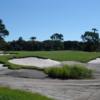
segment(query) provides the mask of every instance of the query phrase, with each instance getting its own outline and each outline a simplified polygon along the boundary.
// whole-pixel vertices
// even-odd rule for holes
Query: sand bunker
[[[1,56],[5,55],[3,56],[7,55],[11,55],[9,54],[0,54],[0,56]]]
[[[9,68],[3,66],[3,64],[0,64],[0,70],[4,70]]]
[[[96,58],[95,60],[92,60],[87,63],[91,64],[100,64],[100,58]]]
[[[55,66],[59,66],[61,63],[60,62],[49,59],[44,59],[33,57],[30,57],[26,58],[22,58],[9,60],[9,62],[14,64],[28,66],[34,66],[42,68],[47,67]]]

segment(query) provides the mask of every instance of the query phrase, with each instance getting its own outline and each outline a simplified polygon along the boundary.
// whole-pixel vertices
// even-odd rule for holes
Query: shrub
[[[75,66],[71,67],[70,78],[73,79],[77,79],[90,78],[92,75],[92,70],[89,69],[83,66],[77,65],[73,65]]]
[[[46,68],[45,71],[48,75],[50,77],[55,78],[59,78],[64,79],[69,78],[70,72],[70,68],[68,66],[64,66],[62,67],[56,67]]]
[[[70,79],[68,78],[73,79],[78,79],[91,78],[92,76],[92,70],[89,69],[83,66],[78,65],[70,66],[66,65],[62,67],[53,67],[47,68],[45,69],[45,73],[47,73],[49,77],[54,78],[66,79]]]

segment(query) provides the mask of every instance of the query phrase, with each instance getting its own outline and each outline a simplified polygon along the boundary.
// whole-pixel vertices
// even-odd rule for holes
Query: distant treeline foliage
[[[19,50],[22,51],[20,50],[33,51],[40,51],[44,50],[48,51],[55,50],[74,50],[89,51],[100,51],[100,42],[99,45],[96,49],[94,46],[96,45],[91,44],[93,43],[89,44],[83,42],[75,41],[58,41],[46,40],[41,42],[39,41],[31,41],[19,40],[21,39],[17,40],[15,42],[15,40],[10,42],[6,42],[2,40],[1,42],[0,40],[0,49],[2,50],[9,51],[7,50],[11,51],[15,51]]]
[[[50,50],[48,51],[53,50],[74,50],[89,51],[100,51],[100,42],[99,33],[96,32],[99,31],[95,28],[92,29],[92,31],[87,31],[81,36],[82,40],[83,41],[64,41],[64,37],[63,34],[59,33],[55,33],[51,35],[49,40],[41,41],[37,41],[35,36],[34,38],[34,36],[30,38],[31,39],[27,41],[25,40],[21,37],[20,36],[18,40],[14,40],[9,42],[6,42],[4,38],[9,35],[9,31],[6,28],[1,19],[0,21],[0,50],[11,51],[24,50],[31,51],[35,51]]]
[[[50,40],[52,39],[43,41],[38,41],[35,39],[31,39],[27,41],[25,40],[21,37],[17,40],[15,40],[8,42],[6,42],[2,37],[0,40],[0,50],[11,51],[15,51],[19,50],[22,51],[20,50],[33,51],[40,51],[44,50],[48,51],[55,50],[74,50],[89,51],[100,51],[100,42],[96,40],[92,41],[92,40],[85,41],[87,40],[81,41],[69,41],[57,40],[59,39],[55,40]],[[88,33],[87,31],[84,35]],[[91,39],[90,36],[89,38]],[[92,34],[94,34],[93,32]]]

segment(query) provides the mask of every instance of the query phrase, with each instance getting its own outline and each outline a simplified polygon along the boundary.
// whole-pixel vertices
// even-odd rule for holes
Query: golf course
[[[100,0],[0,0],[0,59],[0,100],[100,100]]]
[[[94,87],[94,90],[92,91],[97,91],[95,85],[98,86],[99,82],[100,74],[99,69],[100,71],[99,64],[89,64],[88,62],[100,57],[100,53],[98,52],[93,52],[73,51],[10,51],[0,55],[0,61],[2,65],[2,67],[0,67],[0,85],[1,87],[0,92],[0,96],[1,100],[11,100],[17,100],[18,98],[22,100],[65,100],[69,95],[70,100],[77,100],[77,94],[75,94],[75,93],[79,92],[81,97],[79,98],[83,98],[83,93],[86,94],[88,93],[87,98],[91,95],[92,88],[91,90],[90,88]],[[46,63],[47,62],[47,64],[49,60],[49,63],[54,63],[54,62],[59,65],[51,66],[50,65],[45,66]],[[36,62],[42,64],[42,66],[34,66],[34,62],[35,64]],[[67,93],[66,89],[71,90],[72,93],[68,94]],[[88,89],[84,89],[87,85],[89,90],[87,91],[89,92],[85,92]],[[82,88],[81,91],[83,92],[76,91],[80,88]],[[15,64],[14,65],[13,60],[17,61],[17,63]],[[28,66],[28,64],[33,64],[30,66]],[[44,96],[42,96],[38,94],[46,95]],[[61,97],[59,93],[63,94],[62,95]],[[3,88],[5,87],[11,87],[9,88]],[[22,63],[18,64],[19,62],[18,61],[19,61]],[[27,91],[29,92],[24,92],[24,90]],[[42,60],[44,61],[47,61],[45,62],[42,62]],[[65,91],[66,91],[64,94],[62,93]],[[25,62],[27,62],[26,64],[25,66]],[[56,87],[61,86],[58,88]],[[65,88],[65,90],[62,89]],[[52,91],[56,90],[55,91],[55,92]],[[24,66],[23,64],[24,61]],[[55,95],[52,94],[54,93]],[[52,98],[54,99],[49,99]],[[22,58],[22,62],[21,60]],[[32,62],[31,60],[32,58]]]

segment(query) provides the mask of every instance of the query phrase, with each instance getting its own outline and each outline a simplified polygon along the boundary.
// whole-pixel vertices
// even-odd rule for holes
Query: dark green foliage
[[[15,50],[23,50],[26,46],[26,41],[22,39],[24,38],[20,37],[19,38],[19,39],[15,41],[15,40],[9,43],[10,49]]]
[[[64,41],[64,50],[84,50],[84,43],[83,42],[75,41]]]
[[[8,35],[9,35],[9,33],[2,21],[0,18],[0,38],[2,38]]]
[[[99,40],[99,34],[97,33],[87,31],[87,33],[86,31],[84,35],[82,35],[82,37],[83,41],[88,42],[98,42]]]
[[[9,33],[2,21],[0,18],[0,50],[5,50],[5,52],[8,48],[8,44],[4,39],[5,36],[9,35]]]
[[[63,42],[62,42],[58,40],[53,40],[55,41],[50,40],[46,40],[45,42],[44,40],[42,46],[43,44],[43,50],[63,50],[64,48]]]
[[[2,37],[0,40],[0,50],[4,50],[4,51],[8,50],[8,44]]]
[[[9,31],[6,28],[1,19],[0,21],[0,50],[9,51],[7,50],[14,51],[19,51],[17,50],[22,51],[22,50],[31,51],[38,51],[47,50],[45,51],[49,50],[47,51],[53,50],[51,51],[56,50],[75,50],[90,51],[88,52],[93,51],[100,51],[100,44],[99,33],[97,33],[97,29],[96,28],[92,28],[93,31],[92,32],[90,31],[86,31],[81,37],[83,41],[84,42],[74,41],[63,41],[64,36],[63,35],[63,34],[58,33],[54,33],[50,38],[51,40],[40,41],[36,41],[36,37],[34,37],[34,36],[29,39],[32,39],[27,41],[25,40],[21,37],[17,40],[12,41],[8,42],[7,43],[4,39],[5,36],[9,35]]]
[[[7,45],[7,47],[4,46],[6,45],[2,44],[1,45],[2,48],[0,49],[5,48],[9,48],[6,50],[15,51],[21,50],[30,51],[42,51],[44,50],[49,51],[53,50],[51,51],[58,50],[73,50],[88,51],[100,51],[100,43],[85,42],[73,41],[67,41],[61,42],[63,41],[58,41],[46,40],[42,42],[38,41],[28,41],[22,40],[24,41],[15,40],[17,41],[12,41],[7,43],[5,42]]]
[[[34,36],[30,38],[32,40],[30,41],[35,41],[36,40],[36,36],[35,38]]]
[[[91,78],[92,76],[92,70],[89,69],[83,66],[77,65],[70,66],[66,65],[67,66],[60,67],[56,67],[46,68],[45,71],[48,75],[49,77],[54,78],[67,79],[80,79]]]
[[[47,51],[62,50],[74,50],[89,51],[89,52],[94,51],[100,51],[100,42],[99,35],[96,31],[98,30],[94,28],[92,30],[94,31],[90,32],[92,31],[86,31],[81,37],[83,41],[84,42],[78,41],[63,41],[63,35],[58,33],[54,33],[50,38],[52,39],[50,40],[40,41],[36,41],[36,37],[34,37],[34,36],[29,39],[32,39],[27,41],[25,40],[21,37],[18,38],[20,39],[12,41],[8,42],[7,43],[4,39],[5,36],[9,35],[9,33],[5,27],[5,26],[2,22],[2,20],[0,20],[0,50],[11,51],[24,51],[22,50],[27,51],[43,51],[43,50]]]
[[[94,31],[92,32],[88,31],[86,32],[81,36],[83,41],[84,41],[85,45],[84,50],[89,51],[96,51],[98,48],[100,41],[99,37],[99,33],[96,33],[97,30],[95,28],[91,29]]]
[[[26,41],[24,39],[20,38],[18,40],[14,41],[13,41],[6,43],[7,45],[7,50],[16,51],[20,50],[33,51],[41,51],[45,50],[47,51],[62,50],[74,50],[89,51],[99,51],[100,49],[99,44],[100,46],[100,43],[98,42],[86,42],[72,41],[66,41],[52,40],[47,40],[40,42],[41,41],[36,41],[32,40]],[[5,45],[3,44],[2,46],[4,47]]]
[[[30,51],[41,50],[42,48],[42,44],[41,46],[42,43],[38,41],[32,41],[34,40],[26,41],[21,37],[19,39],[15,41],[15,40],[11,42],[9,42],[9,46],[10,50],[14,51],[21,50],[19,51],[24,50]]]
[[[58,33],[54,33],[50,38],[52,39],[50,40],[58,41],[62,41],[63,39],[63,35]]]

